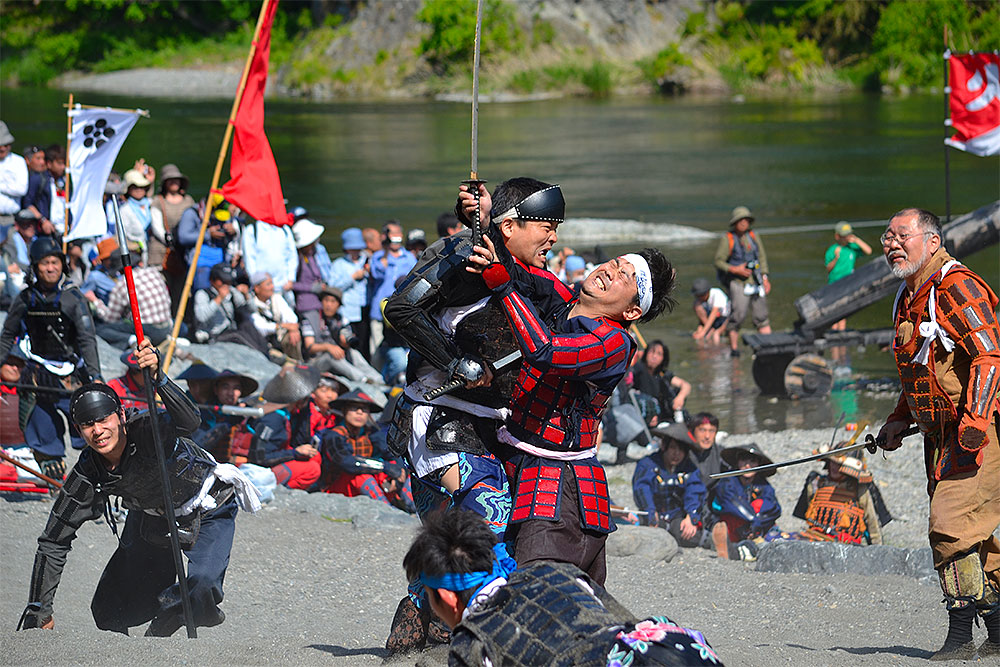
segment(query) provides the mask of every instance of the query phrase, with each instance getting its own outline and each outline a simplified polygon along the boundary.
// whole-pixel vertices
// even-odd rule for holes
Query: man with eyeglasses
[[[952,258],[944,248],[940,221],[932,212],[907,208],[894,215],[881,239],[884,254],[893,274],[904,281],[895,299],[893,349],[902,385],[900,400],[878,436],[887,451],[901,447],[901,432],[915,421],[922,431],[930,500],[929,539],[949,614],[949,630],[943,647],[932,656],[933,660],[973,659],[978,651],[971,632],[977,611],[983,617],[989,636],[978,648],[979,657],[1000,656],[1000,541],[993,534],[1000,522],[1000,331],[994,314],[999,300],[985,280]]]

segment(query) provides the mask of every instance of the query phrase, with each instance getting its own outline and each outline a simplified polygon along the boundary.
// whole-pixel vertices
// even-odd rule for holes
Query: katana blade
[[[483,231],[481,223],[480,185],[486,182],[478,177],[478,109],[479,87],[479,74],[481,51],[481,31],[484,0],[478,0],[474,44],[471,138],[471,166],[469,179],[461,182],[468,186],[468,191],[474,194],[476,202],[475,218],[472,222],[472,240],[474,245],[480,245]]]
[[[479,85],[479,74],[481,51],[481,31],[484,0],[478,0],[474,48],[472,107],[471,144],[471,159],[470,180],[478,180],[478,107]]]
[[[737,476],[749,473],[765,472],[841,454],[864,448],[868,448],[870,452],[874,453],[875,448],[883,445],[885,441],[868,434],[864,442],[856,442],[847,446],[791,460],[751,468],[737,469],[708,475],[710,479],[719,479]],[[913,426],[908,428],[903,432],[901,437],[905,437],[919,432],[919,427]],[[863,431],[857,434],[852,440],[857,440]]]

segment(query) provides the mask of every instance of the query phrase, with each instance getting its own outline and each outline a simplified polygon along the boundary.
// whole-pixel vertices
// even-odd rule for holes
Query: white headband
[[[651,277],[651,273],[647,261],[640,254],[630,253],[620,257],[632,264],[635,270],[635,279],[639,303],[642,313],[646,314],[649,310],[652,304],[653,296]]]

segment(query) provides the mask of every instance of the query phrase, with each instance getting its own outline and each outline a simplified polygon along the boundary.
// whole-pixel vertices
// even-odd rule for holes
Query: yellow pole
[[[225,130],[224,136],[217,160],[211,185],[203,212],[200,232],[195,247],[182,293],[163,366],[163,372],[168,373],[187,304],[205,234],[212,211],[212,197],[217,188],[223,166],[231,138],[235,119],[248,77],[249,71],[256,49],[264,18],[271,0],[264,0],[260,12],[248,54]]]
[[[63,254],[66,255],[67,249],[67,244],[66,237],[71,230],[69,212],[69,206],[71,187],[70,164],[70,153],[72,130],[72,118],[69,113],[73,106],[73,93],[69,94],[67,109],[67,138],[66,149],[65,172],[65,191],[64,214]]]

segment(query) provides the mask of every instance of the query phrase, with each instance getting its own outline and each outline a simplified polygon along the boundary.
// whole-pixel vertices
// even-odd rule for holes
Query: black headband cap
[[[106,384],[98,383],[91,383],[78,388],[72,395],[70,401],[70,415],[73,422],[79,425],[91,423],[100,420],[121,409],[122,405],[120,399],[113,389]]]
[[[514,206],[518,218],[524,220],[531,220],[562,223],[565,218],[565,202],[559,185],[552,185],[528,196]],[[500,221],[494,217],[494,221]]]

